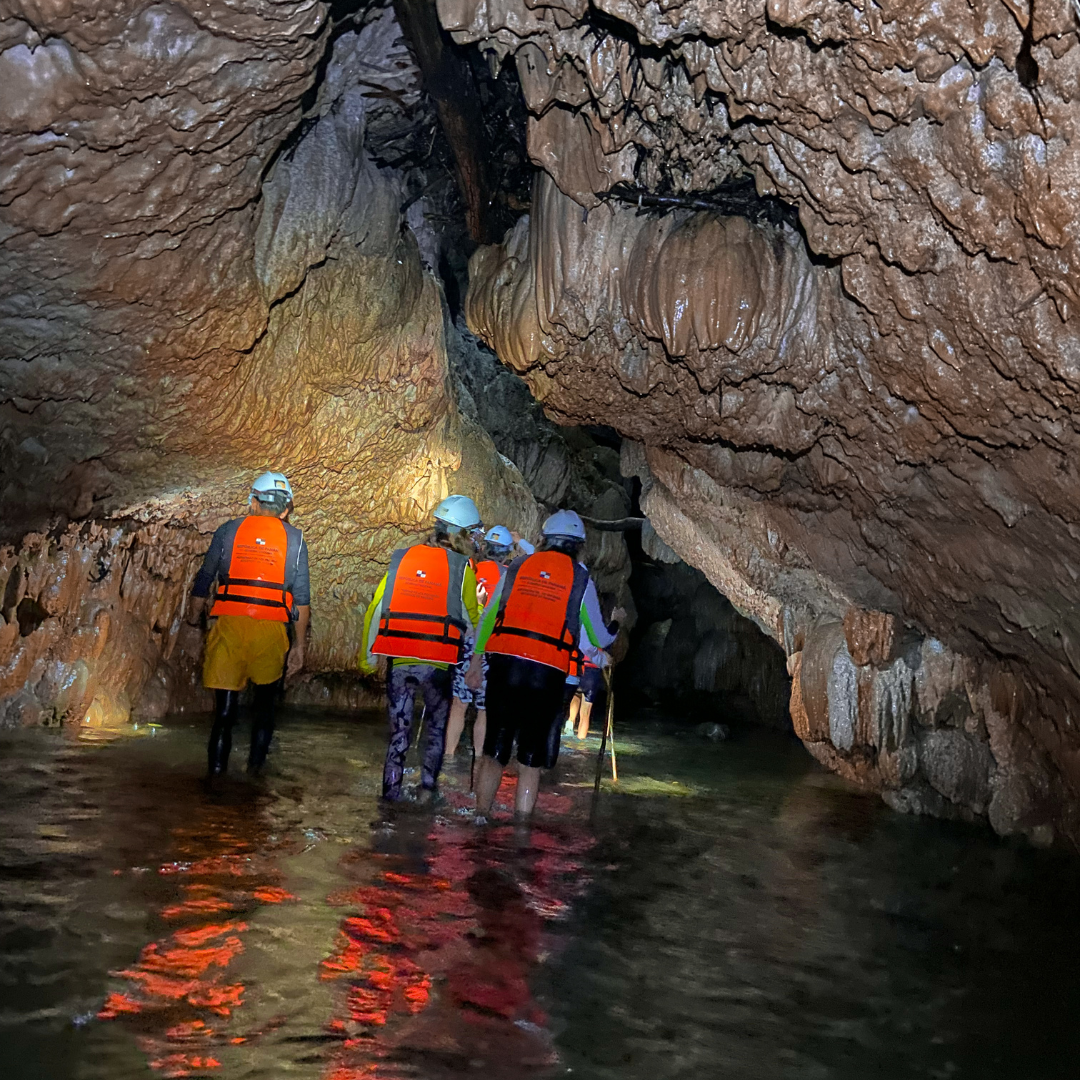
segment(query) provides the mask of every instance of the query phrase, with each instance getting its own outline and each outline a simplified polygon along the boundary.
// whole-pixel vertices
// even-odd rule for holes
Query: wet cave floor
[[[247,726],[238,729],[229,782],[213,792],[201,781],[208,718],[185,718],[112,743],[80,742],[56,730],[7,733],[0,738],[0,1054],[4,1077],[94,1080],[176,1076],[342,1080],[459,1077],[765,1078],[778,1077],[1076,1077],[1080,1048],[1080,864],[1072,855],[1001,841],[979,827],[900,817],[828,776],[788,737],[752,728],[718,744],[642,715],[619,723],[619,790],[607,786],[590,814],[594,753],[566,752],[532,829],[472,824],[466,759],[446,769],[442,805],[383,815],[375,798],[385,741],[380,717],[283,716],[267,775],[251,782],[242,775]]]

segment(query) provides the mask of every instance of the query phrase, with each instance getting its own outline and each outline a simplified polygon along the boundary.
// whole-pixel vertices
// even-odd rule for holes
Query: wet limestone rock
[[[243,511],[251,478],[270,466],[288,473],[296,493],[295,520],[310,546],[313,592],[309,666],[315,673],[352,671],[363,610],[393,550],[430,525],[430,509],[452,489],[475,496],[485,512],[526,531],[535,528],[536,507],[519,474],[500,459],[486,433],[458,413],[448,374],[440,293],[402,219],[401,177],[372,163],[368,131],[387,127],[386,109],[408,112],[420,98],[417,77],[390,11],[374,3],[355,29],[336,35],[331,56],[327,4],[303,0],[114,5],[67,0],[50,5],[10,4],[0,22],[0,184],[5,192],[0,226],[0,543],[0,587],[9,595],[0,629],[0,723],[100,721],[206,701],[194,689],[200,641],[182,627],[186,591],[214,527]]]
[[[984,815],[999,829],[1078,836],[1080,719],[1080,400],[1079,274],[1076,86],[1080,69],[1076,15],[1070,4],[970,5],[962,0],[855,6],[792,2],[659,5],[638,0],[532,5],[522,0],[438,0],[441,19],[459,42],[476,42],[496,62],[515,62],[529,106],[529,151],[541,170],[529,220],[472,259],[469,323],[522,376],[551,413],[572,424],[603,419],[642,447],[630,471],[654,482],[644,502],[657,534],[802,661],[795,721],[815,724],[811,746],[834,765],[913,808]],[[938,642],[952,672],[941,693],[968,700],[970,731],[940,736],[935,713],[914,690],[929,642]],[[729,192],[748,173],[760,192],[797,212],[797,226],[768,200],[733,212]],[[1004,711],[989,688],[1004,682],[1019,689]],[[914,741],[887,749],[902,730]]]

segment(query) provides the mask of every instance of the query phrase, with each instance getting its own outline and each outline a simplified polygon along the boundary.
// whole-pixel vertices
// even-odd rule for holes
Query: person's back
[[[368,608],[364,624],[364,645],[360,668],[374,672],[376,655],[386,657],[389,664],[386,686],[390,734],[383,776],[383,798],[393,801],[401,797],[405,758],[409,747],[415,698],[419,693],[425,706],[425,744],[422,757],[421,790],[433,794],[441,770],[452,687],[452,667],[458,663],[479,619],[475,575],[460,545],[460,536],[480,520],[473,500],[452,495],[435,510],[435,528],[427,540],[395,552]]]
[[[231,746],[232,727],[238,715],[240,695],[250,681],[254,685],[255,713],[248,762],[249,770],[259,769],[266,759],[273,733],[275,697],[288,660],[288,674],[296,674],[303,666],[309,613],[310,593],[307,552],[301,531],[287,523],[292,507],[292,491],[287,479],[279,473],[265,473],[252,484],[248,515],[228,521],[217,529],[192,588],[193,601],[188,621],[199,621],[211,588],[215,590],[204,657],[203,685],[215,690],[215,719],[208,746],[208,765],[211,776],[226,772]],[[295,621],[295,636],[291,642],[289,631]]]
[[[597,643],[586,600],[587,593],[595,600],[595,588],[578,557],[585,540],[584,524],[576,513],[561,510],[545,521],[543,549],[514,561],[484,614],[476,651],[486,653],[489,662],[487,704],[488,728],[477,786],[477,810],[487,816],[516,740],[519,767],[515,805],[520,816],[530,814],[535,806],[541,769],[551,769],[557,760],[566,681],[577,647],[580,628],[584,625],[591,641]]]

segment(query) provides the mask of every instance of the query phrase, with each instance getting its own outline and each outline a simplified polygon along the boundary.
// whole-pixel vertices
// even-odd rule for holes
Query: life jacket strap
[[[395,612],[391,610],[379,620],[379,633],[398,638],[417,640],[425,640],[456,645],[463,636],[463,630],[449,614],[445,616],[407,612]],[[441,634],[428,633],[392,628],[390,624],[391,620],[409,621],[442,624],[443,630]],[[452,634],[452,630],[457,630],[457,638]]]
[[[221,587],[217,598],[223,600],[234,599],[238,602],[259,606],[281,607],[291,611],[287,589],[284,583],[255,579],[250,579],[231,577],[226,577],[220,581]],[[235,598],[230,595],[230,590],[232,586],[264,589],[269,590],[280,590],[282,595],[281,600],[273,599],[252,597],[244,593]]]
[[[505,627],[504,610],[498,612],[492,631],[492,636],[499,634],[507,634],[539,641],[551,645],[568,652],[574,652],[574,646],[565,633],[558,637],[545,634],[541,632],[518,627]]]

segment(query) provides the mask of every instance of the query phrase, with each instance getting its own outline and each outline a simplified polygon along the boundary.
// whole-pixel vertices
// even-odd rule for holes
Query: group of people
[[[410,744],[417,698],[423,703],[424,744],[421,750],[421,801],[434,798],[444,757],[457,752],[469,704],[476,706],[472,745],[479,760],[475,783],[478,814],[487,817],[515,746],[518,765],[515,810],[521,817],[533,813],[542,770],[555,766],[567,711],[584,739],[621,614],[608,626],[602,618],[597,591],[581,558],[586,539],[584,522],[576,512],[561,509],[545,520],[538,550],[500,524],[485,532],[474,500],[453,494],[435,508],[431,532],[422,541],[395,552],[366,612],[359,668],[371,674],[384,662],[390,734],[381,787],[384,800],[402,799],[405,758]],[[273,734],[274,705],[282,678],[303,668],[310,599],[307,551],[301,532],[288,523],[293,496],[287,477],[268,471],[252,484],[248,514],[219,527],[193,585],[189,621],[199,622],[214,586],[203,668],[204,685],[215,690],[215,715],[207,751],[210,776],[226,771],[241,692],[252,682],[254,715],[248,765],[253,772],[264,764]]]

